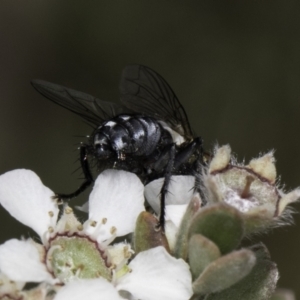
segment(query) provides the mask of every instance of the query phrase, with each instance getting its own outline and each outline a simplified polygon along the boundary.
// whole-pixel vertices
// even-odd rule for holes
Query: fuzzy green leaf
[[[266,300],[270,298],[274,291],[278,277],[278,273],[277,268],[275,263],[271,262],[267,248],[262,244],[257,244],[250,248],[255,254],[257,262],[250,273],[236,284],[225,290],[219,293],[213,294],[206,297],[205,300]]]
[[[181,258],[185,260],[187,260],[188,254],[188,244],[189,238],[188,233],[191,222],[191,221],[200,208],[201,202],[200,198],[196,196],[194,196],[190,202],[185,213],[181,222],[181,224],[177,234],[177,237],[173,252],[173,255],[177,258]]]
[[[232,207],[225,204],[221,203],[215,205],[209,206],[200,210],[200,212],[196,215],[192,221],[189,231],[189,238],[193,235],[198,233],[203,235],[212,241],[217,245],[220,250],[222,254],[228,253],[236,248],[240,243],[243,236],[244,230],[243,224],[243,219],[239,211]]]
[[[193,277],[193,278],[197,278],[210,263],[220,257],[221,255],[220,251],[216,244],[211,241],[202,235],[198,234],[194,234],[189,241],[189,258],[188,256],[189,263]]]
[[[211,263],[207,267],[203,272],[193,283],[194,293],[202,295],[219,292],[235,284],[250,273],[256,262],[256,258],[253,252],[246,249],[241,250],[232,252],[231,253],[221,257]]]

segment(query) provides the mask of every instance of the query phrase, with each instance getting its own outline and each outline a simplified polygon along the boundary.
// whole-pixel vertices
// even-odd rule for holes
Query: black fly
[[[96,161],[99,172],[109,168],[113,168],[125,170],[136,173],[144,184],[163,176],[164,182],[161,191],[161,207],[158,225],[164,230],[165,206],[165,200],[171,178],[174,174],[193,175],[199,174],[203,161],[202,139],[199,137],[194,139],[185,110],[168,84],[161,76],[151,69],[141,65],[129,65],[124,70],[121,78],[120,89],[122,106],[110,102],[106,102],[87,94],[41,80],[33,80],[32,84],[36,90],[49,99],[58,104],[79,115],[95,127],[93,132],[87,144],[83,144],[80,148],[80,160],[85,179],[81,186],[74,192],[70,194],[57,194],[57,199],[69,199],[77,196],[82,192],[94,181],[90,169],[89,157]],[[199,189],[199,184],[194,188]]]

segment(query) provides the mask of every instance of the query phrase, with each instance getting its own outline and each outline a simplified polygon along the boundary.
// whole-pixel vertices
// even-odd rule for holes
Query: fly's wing
[[[193,137],[192,131],[185,111],[175,94],[169,85],[158,73],[147,67],[140,65],[127,65],[123,71],[120,84],[121,100],[126,107],[136,112],[151,116],[165,121],[177,132],[188,139]]]
[[[44,96],[59,105],[79,115],[88,122],[97,126],[107,120],[121,113],[123,108],[115,103],[103,101],[90,95],[71,89],[55,84],[46,81],[40,80],[32,80],[32,84],[35,89]]]

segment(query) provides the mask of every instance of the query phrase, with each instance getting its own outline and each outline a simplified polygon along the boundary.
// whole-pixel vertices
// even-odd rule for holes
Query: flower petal
[[[22,169],[19,169],[10,171],[0,176],[0,202],[5,209],[15,218],[22,223],[30,227],[38,233],[41,238],[50,226],[54,227],[57,219],[58,209],[56,202],[51,198],[54,194],[50,189],[43,185],[39,177],[33,171]]]
[[[180,226],[181,222],[186,211],[188,205],[168,205],[165,207],[166,215],[165,234],[167,238],[170,248],[170,249],[174,249],[175,244],[176,242],[178,230]]]
[[[122,236],[134,231],[136,220],[140,212],[144,211],[144,187],[139,178],[134,174],[126,171],[110,170],[106,170],[99,175],[94,185],[94,187],[89,199],[89,223],[94,222],[93,226],[86,227],[87,232],[92,235],[93,233],[97,232],[97,240],[100,242],[105,240],[112,236],[112,232],[115,232],[116,236]]]
[[[184,175],[176,175],[171,177],[171,179],[166,198],[166,205],[177,204],[188,204],[193,196],[193,191],[195,183],[195,179],[194,176]],[[160,192],[165,178],[160,178],[151,182],[145,186],[145,196],[148,202],[157,214],[160,212]]]
[[[76,300],[80,300],[84,299],[93,300],[107,299],[112,300],[125,300],[120,297],[117,291],[113,285],[106,280],[102,278],[97,278],[99,279],[77,280],[73,281],[62,287],[54,298],[54,300],[64,300],[69,299]]]
[[[13,239],[6,242],[0,246],[0,268],[2,272],[12,280],[16,281],[25,282],[39,282],[46,281],[52,283],[56,282],[55,281],[47,270],[45,264],[41,260],[39,251],[37,247],[32,240],[20,241],[16,239]]]
[[[171,220],[165,222],[165,235],[167,239],[169,246],[170,250],[173,251],[176,244],[178,229],[178,228]]]
[[[188,205],[186,204],[182,204],[184,205],[166,205],[166,220],[171,220],[177,227],[177,228],[179,227],[184,214],[186,211]]]
[[[138,254],[129,265],[131,272],[125,276],[120,278],[116,288],[119,290],[125,290],[130,292],[136,299],[151,300],[161,299],[168,300],[188,300],[192,295],[192,280],[188,265],[181,259],[177,259],[169,255],[163,247],[156,247]]]

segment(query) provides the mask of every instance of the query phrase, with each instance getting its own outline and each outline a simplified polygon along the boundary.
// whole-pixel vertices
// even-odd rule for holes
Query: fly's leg
[[[202,173],[203,167],[207,165],[204,160],[204,150],[202,144],[202,138],[199,145],[199,155],[197,160],[195,161],[194,166],[194,172],[195,180],[194,193],[199,193],[199,194],[201,198],[201,206],[204,206],[206,203],[207,202],[202,188],[201,189],[202,181]]]
[[[175,158],[174,164],[174,168],[175,170],[181,166],[182,164],[186,163],[191,156],[191,155],[196,154],[197,156],[196,161],[192,164],[193,173],[190,175],[194,175],[195,179],[194,193],[199,193],[200,196],[202,201],[203,202],[205,198],[203,192],[201,188],[201,182],[202,184],[201,175],[202,169],[205,163],[204,164],[203,155],[204,157],[203,142],[201,138],[202,137],[199,137],[194,139],[191,143],[180,151],[178,153]]]
[[[165,170],[164,181],[160,194],[160,203],[161,201],[159,221],[157,227],[161,227],[164,232],[165,222],[165,207],[166,197],[172,174],[172,171],[178,169],[182,164],[186,163],[193,154],[197,153],[197,158],[195,162],[194,170],[192,175],[196,176],[195,177],[195,182],[194,191],[199,193],[202,199],[204,199],[204,196],[201,190],[201,182],[200,177],[202,168],[204,164],[203,157],[203,150],[202,143],[203,145],[202,139],[199,137],[192,141],[189,145],[185,147],[180,151],[176,153],[175,144],[173,144],[169,150],[169,159]]]
[[[81,166],[85,179],[85,180],[81,185],[75,192],[68,194],[60,194],[60,193],[55,195],[55,198],[61,200],[65,200],[75,198],[88,188],[94,180],[93,179],[87,157],[87,146],[83,144],[80,148],[80,160]]]
[[[157,225],[157,227],[162,229],[163,233],[164,232],[165,226],[165,207],[166,197],[171,178],[173,168],[174,164],[175,154],[175,144],[173,144],[170,149],[169,152],[169,160],[165,170],[164,181],[164,182],[161,189],[160,196],[160,212],[159,221]]]

